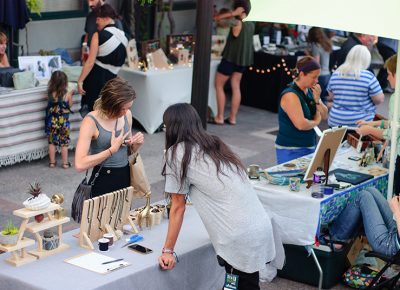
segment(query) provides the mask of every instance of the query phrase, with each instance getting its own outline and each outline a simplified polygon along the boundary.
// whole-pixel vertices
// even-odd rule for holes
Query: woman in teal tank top
[[[279,129],[276,141],[276,145],[277,163],[280,164],[303,156],[314,152],[316,143],[316,134],[313,128],[319,125],[320,121],[327,118],[328,109],[320,99],[321,89],[318,83],[318,78],[321,72],[321,68],[318,62],[310,56],[306,56],[298,61],[296,65],[297,75],[296,79],[282,92],[278,111]]]
[[[93,197],[97,196],[130,186],[130,170],[128,162],[127,147],[123,145],[131,146],[131,151],[136,152],[143,143],[143,134],[139,132],[132,136],[131,130],[132,124],[132,114],[130,110],[133,104],[135,97],[135,91],[124,79],[117,77],[106,83],[100,93],[101,97],[95,101],[94,111],[90,112],[83,120],[80,129],[75,156],[75,166],[78,171],[83,171],[93,168],[92,175],[89,182],[92,182],[97,172],[99,172],[98,176],[95,180],[91,193]]]

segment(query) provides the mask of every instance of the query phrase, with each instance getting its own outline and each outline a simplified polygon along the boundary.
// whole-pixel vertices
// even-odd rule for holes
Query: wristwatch
[[[320,99],[319,97],[318,102],[316,102],[316,105],[319,105],[323,102],[321,102],[321,97]]]

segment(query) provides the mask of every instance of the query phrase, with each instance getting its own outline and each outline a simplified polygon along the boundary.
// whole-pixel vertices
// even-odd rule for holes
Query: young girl
[[[70,109],[73,104],[72,97],[72,91],[68,92],[67,89],[68,83],[68,79],[65,73],[61,71],[54,71],[48,84],[48,105],[46,109],[45,127],[45,131],[48,137],[49,151],[49,167],[53,169],[56,165],[55,155],[56,151],[56,146],[61,146],[62,166],[65,170],[72,166],[68,159],[68,146],[70,142],[70,130],[69,113],[71,113]]]

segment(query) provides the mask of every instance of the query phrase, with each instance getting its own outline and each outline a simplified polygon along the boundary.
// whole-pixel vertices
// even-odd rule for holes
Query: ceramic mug
[[[98,240],[99,250],[102,251],[108,251],[109,245],[109,239],[103,238],[102,238]]]
[[[107,233],[103,235],[103,238],[108,239],[109,242],[108,243],[109,246],[112,246],[113,244],[114,237],[113,234],[109,233]]]
[[[249,167],[247,169],[248,175],[250,179],[259,179],[259,176],[260,166],[256,164],[251,164],[253,165],[249,165]]]

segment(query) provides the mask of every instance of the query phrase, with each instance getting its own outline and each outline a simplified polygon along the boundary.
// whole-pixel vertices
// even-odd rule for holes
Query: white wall
[[[19,37],[19,43],[25,46],[24,50],[26,51],[26,30],[28,33],[29,54],[36,54],[40,49],[51,50],[58,48],[65,48],[70,50],[74,50],[80,48],[81,37],[84,33],[85,18],[70,18],[68,19],[63,19],[39,21],[32,21],[27,24],[27,29],[20,30]]]

